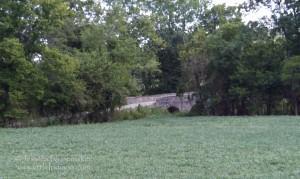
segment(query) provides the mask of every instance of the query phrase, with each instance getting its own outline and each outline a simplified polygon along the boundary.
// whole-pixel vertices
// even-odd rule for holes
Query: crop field
[[[65,126],[57,126],[44,128],[0,129],[0,179],[69,178],[123,178],[261,178],[300,178],[300,118],[284,116],[272,117],[193,117],[157,116],[138,120],[89,125]]]

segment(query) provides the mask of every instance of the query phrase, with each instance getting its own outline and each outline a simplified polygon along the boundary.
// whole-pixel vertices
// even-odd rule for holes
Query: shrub
[[[159,108],[151,108],[143,107],[139,106],[138,108],[129,110],[119,111],[115,112],[113,119],[114,121],[119,120],[134,120],[144,118],[150,116],[160,115],[167,114],[167,111],[163,109]]]

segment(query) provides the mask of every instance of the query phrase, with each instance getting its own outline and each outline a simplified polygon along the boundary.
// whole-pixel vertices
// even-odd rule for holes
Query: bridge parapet
[[[179,109],[181,111],[189,111],[196,102],[196,98],[193,92],[189,92],[177,97],[176,93],[161,94],[157,95],[147,96],[127,97],[127,105],[122,107],[122,109],[133,109],[138,107],[139,106],[158,107],[162,108],[167,109],[170,107],[175,107]]]
[[[193,105],[195,105],[196,101],[196,98],[194,96],[190,96],[186,95],[186,96],[179,97],[177,96],[173,96],[161,98],[156,101],[155,106],[167,109],[171,107],[175,107],[179,109],[181,111],[190,111]]]

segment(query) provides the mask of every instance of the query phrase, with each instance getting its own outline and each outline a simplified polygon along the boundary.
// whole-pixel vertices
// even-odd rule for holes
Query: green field
[[[300,118],[283,116],[279,117],[182,117],[165,116],[167,117],[151,117],[143,120],[129,121],[91,125],[65,126],[59,126],[44,128],[10,129],[0,129],[0,179],[63,178],[188,178],[300,178]]]

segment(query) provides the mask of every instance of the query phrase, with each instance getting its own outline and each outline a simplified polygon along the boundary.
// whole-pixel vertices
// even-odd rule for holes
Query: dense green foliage
[[[300,51],[299,44],[299,10],[300,4],[295,1],[252,1],[245,6],[245,10],[255,8],[259,5],[265,5],[273,8],[272,26],[276,28],[271,28],[267,21],[242,23],[239,11],[241,7],[232,10],[233,7],[217,6],[211,9],[207,14],[212,16],[203,26],[191,34],[187,43],[183,45],[181,55],[185,62],[184,69],[185,75],[184,80],[189,79],[187,84],[185,84],[185,88],[199,91],[199,99],[197,104],[193,109],[192,114],[215,115],[259,115],[282,114],[298,114],[299,92],[296,72],[299,67],[295,55],[298,55]]]
[[[43,94],[43,85],[44,79],[42,79],[41,74],[34,66],[33,64],[26,60],[25,54],[23,49],[23,45],[16,39],[12,38],[9,39],[5,38],[0,43],[1,64],[0,65],[1,69],[0,74],[0,113],[0,119],[8,120],[15,119],[19,119],[30,112],[30,109],[34,109],[31,107],[36,107],[35,104],[42,98]],[[0,121],[1,123],[5,121]]]
[[[68,179],[77,178],[184,178],[293,178],[299,178],[300,154],[300,121],[298,117],[271,117],[194,117],[190,118],[182,117],[155,117],[133,121],[124,121],[99,125],[56,126],[47,128],[5,129],[0,130],[0,159],[1,177],[6,178],[20,178],[24,179],[41,178],[64,178]]]
[[[142,92],[143,88],[143,74],[149,75],[159,73],[157,57],[154,50],[150,43],[154,46],[162,43],[160,39],[156,34],[154,28],[149,21],[149,17],[139,17],[136,23],[141,23],[135,33],[131,30],[133,24],[128,21],[129,15],[119,4],[115,4],[108,10],[102,9],[100,4],[93,1],[87,1],[83,2],[78,0],[66,2],[61,0],[54,1],[8,1],[0,4],[1,19],[0,53],[1,59],[1,94],[0,116],[2,125],[13,122],[17,119],[23,119],[33,115],[40,116],[54,116],[72,123],[76,115],[83,113],[86,121],[95,122],[109,120],[115,108],[122,104],[125,96]],[[139,41],[141,37],[148,38],[149,43]],[[104,11],[108,14],[103,15]]]
[[[282,72],[282,80],[286,86],[286,94],[287,98],[291,100],[293,102],[294,106],[295,115],[298,115],[298,106],[300,95],[299,91],[300,89],[300,56],[295,56],[285,61]]]
[[[209,1],[187,0],[146,1],[108,0],[99,1],[63,0],[8,0],[0,3],[0,125],[4,125],[28,118],[55,117],[74,124],[78,116],[86,122],[97,122],[110,120],[116,108],[123,104],[126,96],[131,95],[170,92],[198,91],[199,103],[193,108],[197,114],[220,115],[286,114],[298,114],[299,92],[297,70],[299,68],[298,57],[300,53],[300,36],[299,1],[258,1],[252,0],[242,6],[236,7],[227,7],[223,5],[213,6]],[[273,13],[271,25],[266,21],[243,23],[242,16],[244,11],[259,7],[259,5],[269,6]]]

